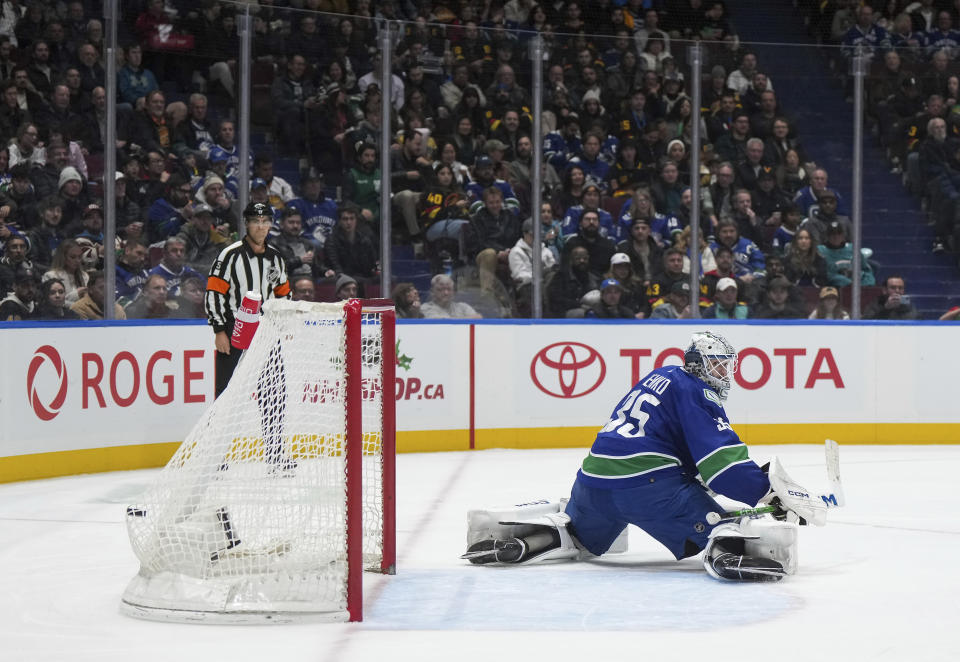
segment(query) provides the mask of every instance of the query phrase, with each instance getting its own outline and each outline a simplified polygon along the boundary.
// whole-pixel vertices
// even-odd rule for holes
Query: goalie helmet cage
[[[127,507],[126,520],[131,544],[142,566],[123,594],[122,612],[151,620],[236,623],[283,622],[298,620],[362,620],[362,573],[364,568],[387,574],[395,573],[395,315],[392,300],[353,300],[333,304],[267,300],[259,329],[238,365],[226,390],[207,410],[137,505]]]

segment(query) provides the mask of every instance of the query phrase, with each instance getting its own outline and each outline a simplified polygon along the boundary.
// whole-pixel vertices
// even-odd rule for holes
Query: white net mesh
[[[326,613],[341,618],[346,608],[346,370],[345,312],[342,304],[308,304],[281,300],[267,302],[259,329],[223,393],[200,420],[139,504],[128,509],[127,522],[132,545],[142,567],[122,598],[128,610],[150,618],[170,618],[175,611],[207,614]],[[365,312],[361,326],[363,411],[363,564],[379,565],[383,545],[382,444],[382,351],[380,315]],[[149,612],[167,610],[166,616]]]

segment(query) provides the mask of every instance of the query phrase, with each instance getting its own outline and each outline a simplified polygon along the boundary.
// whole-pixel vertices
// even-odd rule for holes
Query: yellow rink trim
[[[882,423],[828,424],[813,423],[809,424],[737,424],[733,427],[746,444],[822,443],[824,439],[831,438],[842,444],[960,444],[960,423]],[[170,442],[0,457],[0,483],[90,473],[139,469],[163,466],[180,446],[179,442]],[[563,428],[518,428],[484,429],[475,431],[475,449],[503,448],[534,449],[589,447],[599,427],[567,427]],[[397,433],[397,452],[469,451],[469,432],[465,430],[437,430],[433,431],[401,431]]]

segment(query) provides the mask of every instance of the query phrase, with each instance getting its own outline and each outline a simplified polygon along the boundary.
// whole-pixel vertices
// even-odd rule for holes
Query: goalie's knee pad
[[[760,581],[778,579],[785,575],[795,574],[797,569],[797,524],[776,520],[768,515],[761,517],[750,517],[717,526],[711,533],[703,557],[704,568],[715,579],[728,579],[748,581]]]

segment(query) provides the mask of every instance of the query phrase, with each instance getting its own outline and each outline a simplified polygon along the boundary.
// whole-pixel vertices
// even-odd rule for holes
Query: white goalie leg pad
[[[570,520],[563,510],[568,499],[550,500],[545,499],[518,505],[484,510],[473,510],[468,512],[467,548],[483,540],[496,539],[523,538],[531,548],[532,554],[521,563],[535,563],[553,560],[581,558],[592,555],[581,547],[566,527]],[[627,532],[625,528],[607,553],[622,553],[627,551]],[[545,547],[552,543],[554,532],[559,536],[559,546],[553,546],[539,553],[534,550],[538,547]]]
[[[827,517],[827,505],[819,496],[811,492],[791,479],[782,466],[778,458],[774,457],[771,461],[768,473],[768,477],[773,491],[763,501],[768,502],[775,497],[779,498],[782,505],[785,509],[805,519],[808,523],[818,526],[825,526]]]
[[[720,524],[711,531],[703,556],[703,564],[709,575],[716,579],[721,579],[715,571],[711,562],[716,546],[724,540],[734,538],[743,539],[745,556],[776,560],[782,566],[786,575],[796,574],[798,565],[797,543],[799,526],[795,523],[780,521],[768,515],[757,517],[745,517],[736,522]]]

